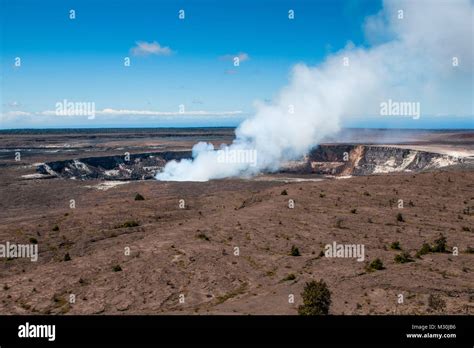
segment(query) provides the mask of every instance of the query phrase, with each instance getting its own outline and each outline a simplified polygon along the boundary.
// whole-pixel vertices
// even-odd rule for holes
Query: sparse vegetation
[[[405,221],[402,214],[399,212],[396,217],[397,221],[400,222],[405,222]]]
[[[226,301],[239,295],[244,293],[247,288],[248,284],[246,283],[242,283],[240,286],[240,287],[233,291],[227,293],[221,296],[217,297],[217,304],[220,304]]]
[[[64,257],[64,261],[70,261],[71,259],[70,254],[68,253],[66,253]]]
[[[301,256],[301,255],[298,248],[294,245],[291,248],[290,255],[293,256]]]
[[[289,274],[281,280],[286,281],[291,281],[296,279],[296,276],[293,274],[291,273]]]
[[[115,228],[127,228],[136,227],[140,225],[137,221],[133,220],[129,220],[120,225],[115,226]]]
[[[303,305],[298,306],[298,313],[301,315],[324,315],[328,314],[331,302],[331,294],[329,288],[323,280],[318,281],[320,282],[314,281],[308,282],[305,286],[303,292],[302,291]]]
[[[396,242],[391,243],[390,248],[394,250],[400,250],[402,249],[400,245],[400,242],[398,241],[394,241]]]
[[[267,275],[265,276],[272,277],[276,274],[275,273],[273,270],[269,270],[271,271],[267,271],[265,274]]]
[[[33,244],[37,244],[38,242],[36,238],[32,237],[30,239],[29,237],[29,242]]]
[[[378,270],[382,270],[386,268],[383,266],[383,262],[378,258],[376,258],[376,259],[369,263],[367,267],[367,271],[372,272],[370,271]]]
[[[447,241],[446,237],[442,234],[440,234],[438,239],[435,240],[433,245],[432,246],[425,242],[422,246],[420,250],[417,251],[416,255],[419,259],[420,256],[425,255],[431,252],[436,253],[442,253],[447,252]]]
[[[430,294],[428,300],[428,305],[431,310],[438,311],[442,311],[444,310],[446,306],[446,302],[438,295],[436,295]]]
[[[413,260],[408,252],[402,252],[401,254],[397,255],[396,255],[394,259],[396,263],[404,263],[413,262]]]
[[[53,226],[52,231],[59,231],[59,226],[58,225],[54,225],[54,228]]]
[[[474,252],[474,248],[469,246],[467,247],[465,252],[471,254],[473,254]]]
[[[201,233],[198,234],[197,237],[199,239],[207,241],[210,241],[210,239],[206,234],[201,232]]]
[[[281,193],[281,195],[288,195],[288,193],[286,189],[284,189]]]
[[[327,195],[325,193],[321,192],[319,195],[320,198],[323,198]]]
[[[440,234],[439,238],[434,241],[434,245],[431,249],[432,253],[433,252],[443,253],[447,251],[446,249],[447,245],[447,241],[446,237],[442,234]]]
[[[122,271],[122,269],[120,265],[115,265],[115,267],[114,265],[112,269],[113,271],[114,272],[118,272]]]
[[[142,194],[137,193],[135,196],[134,200],[137,201],[141,201],[146,199],[141,195]]]
[[[341,218],[337,218],[335,223],[335,227],[340,229],[344,229],[345,227],[343,225],[343,221],[345,221]]]
[[[356,214],[357,213],[357,209],[355,208],[354,208],[349,211],[353,214]]]
[[[53,301],[56,308],[61,308],[61,313],[66,313],[68,310],[69,312],[69,304],[63,295],[59,294],[60,293],[55,293],[53,296]]]
[[[462,226],[462,231],[469,232],[470,232],[470,228],[467,226]]]
[[[417,251],[416,256],[417,257],[419,258],[420,256],[425,255],[431,252],[431,246],[427,243],[426,242],[422,245],[421,249]]]

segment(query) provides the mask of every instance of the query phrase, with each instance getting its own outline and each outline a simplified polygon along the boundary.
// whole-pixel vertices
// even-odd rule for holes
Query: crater
[[[397,172],[418,172],[450,166],[464,166],[473,164],[473,158],[456,156],[389,145],[332,144],[323,144],[314,148],[305,156],[299,160],[284,163],[278,173],[291,173],[303,176],[307,174],[315,174],[328,177],[336,177],[359,176]],[[59,177],[64,178],[85,180],[90,179],[115,180],[144,180],[153,179],[168,161],[193,158],[191,151],[166,151],[131,154],[128,158],[123,155],[81,158],[42,163],[36,167],[37,173],[45,178]]]

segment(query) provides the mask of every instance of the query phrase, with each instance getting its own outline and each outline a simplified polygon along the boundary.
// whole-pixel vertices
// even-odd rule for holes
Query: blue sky
[[[254,111],[254,100],[270,101],[287,82],[291,67],[298,62],[315,65],[323,61],[326,56],[341,49],[350,41],[357,46],[370,46],[365,40],[362,26],[366,17],[380,11],[381,3],[375,0],[305,0],[258,0],[220,1],[214,0],[104,1],[90,0],[72,1],[2,0],[2,45],[1,49],[2,79],[2,115],[24,113],[27,117],[13,118],[2,117],[0,128],[25,127],[38,127],[42,128],[68,126],[90,127],[109,126],[234,126]],[[171,113],[164,117],[147,117],[121,114],[110,118],[71,117],[67,118],[47,117],[39,113],[55,109],[55,104],[64,100],[75,102],[94,102],[97,110],[105,109],[166,112]],[[133,51],[139,41],[168,49],[158,54]],[[351,126],[379,126],[383,123],[363,119],[353,121]],[[187,112],[203,111],[204,115],[174,115],[180,105],[184,105]],[[232,56],[245,55],[238,67],[233,67]],[[178,20],[179,9],[185,9],[185,20]],[[290,21],[288,17],[288,9],[295,10],[295,19]],[[21,57],[21,67],[14,67],[15,57]],[[130,67],[124,66],[124,57],[131,57]],[[473,127],[466,120],[460,122],[460,127]],[[71,9],[75,10],[76,18],[71,20],[68,13]]]

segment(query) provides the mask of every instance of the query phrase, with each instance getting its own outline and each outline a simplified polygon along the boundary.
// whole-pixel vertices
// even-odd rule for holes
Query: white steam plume
[[[367,114],[378,114],[381,102],[388,99],[421,103],[422,114],[451,114],[472,113],[472,92],[473,64],[472,23],[474,7],[470,0],[448,1],[408,1],[386,0],[380,13],[365,20],[365,35],[375,45],[370,48],[358,48],[350,44],[337,54],[329,56],[322,64],[315,67],[298,64],[293,68],[289,85],[283,88],[274,102],[270,104],[258,103],[255,115],[242,123],[236,130],[236,138],[232,144],[220,147],[228,152],[257,151],[257,163],[235,160],[223,161],[218,158],[223,153],[215,150],[212,144],[198,143],[193,148],[193,160],[170,161],[156,178],[160,180],[181,181],[205,181],[218,178],[253,175],[262,171],[277,170],[283,162],[301,157],[325,137],[336,133],[345,117]],[[452,67],[453,56],[458,60],[460,66]]]

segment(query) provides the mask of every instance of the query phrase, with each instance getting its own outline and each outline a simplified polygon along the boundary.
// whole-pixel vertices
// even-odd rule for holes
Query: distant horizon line
[[[160,126],[149,127],[145,126],[141,127],[99,127],[58,127],[40,128],[42,127],[34,128],[0,128],[0,132],[17,131],[37,131],[60,130],[136,130],[159,129],[235,129],[239,126],[178,126],[158,127]],[[342,127],[341,130],[351,130],[355,129],[360,130],[372,130],[415,131],[474,131],[474,128],[403,128],[380,127]]]

